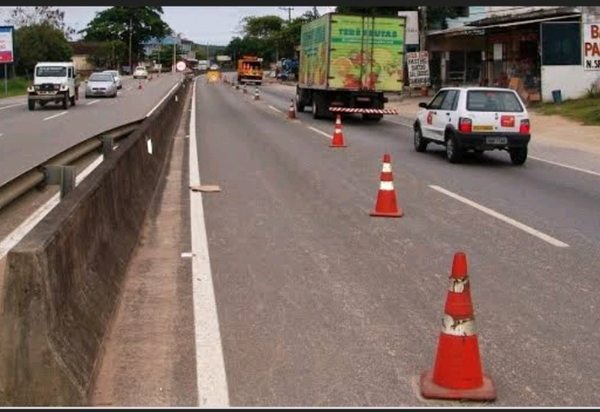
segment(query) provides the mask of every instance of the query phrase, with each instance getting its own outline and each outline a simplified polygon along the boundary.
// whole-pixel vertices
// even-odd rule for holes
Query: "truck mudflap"
[[[350,108],[334,106],[329,108],[330,112],[337,113],[358,113],[373,114],[392,115],[396,115],[399,113],[393,109],[383,109],[361,108]]]

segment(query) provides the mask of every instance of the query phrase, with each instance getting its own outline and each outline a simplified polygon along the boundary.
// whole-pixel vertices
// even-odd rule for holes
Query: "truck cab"
[[[43,107],[50,102],[62,105],[63,110],[68,110],[69,104],[74,107],[79,97],[79,86],[80,82],[73,63],[71,62],[39,62],[34,69],[34,76],[33,85],[27,88],[28,96],[28,107],[30,111],[35,110],[36,103]]]
[[[263,72],[262,65],[263,59],[255,56],[244,56],[238,60],[237,73],[237,80],[239,84],[253,83],[258,85],[262,85],[263,76]]]

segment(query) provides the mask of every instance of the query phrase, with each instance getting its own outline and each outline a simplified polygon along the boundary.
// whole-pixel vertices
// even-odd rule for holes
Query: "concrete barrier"
[[[8,254],[3,293],[2,332],[0,344],[2,402],[9,406],[88,406],[105,334],[116,308],[128,263],[136,245],[150,202],[171,150],[173,137],[191,88],[189,80],[185,80],[165,101],[120,147],[80,184]],[[150,137],[152,144],[151,154],[147,141]]]

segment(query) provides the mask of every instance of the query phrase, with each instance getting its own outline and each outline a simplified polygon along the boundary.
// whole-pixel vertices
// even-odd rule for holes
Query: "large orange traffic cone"
[[[341,116],[339,113],[336,117],[334,132],[330,145],[330,147],[336,148],[340,148],[347,147],[344,141],[343,133],[342,131]]]
[[[391,165],[391,156],[388,154],[384,154],[382,169],[380,177],[380,189],[379,189],[374,210],[370,214],[372,217],[402,217],[404,214],[397,204],[397,198],[393,183],[393,177]]]
[[[292,99],[288,110],[288,114],[287,118],[290,119],[295,119],[296,117],[294,104],[294,100]]]
[[[475,329],[474,314],[467,268],[467,259],[465,253],[460,252],[455,254],[452,267],[450,287],[446,298],[445,311],[433,371],[422,373],[420,381],[420,389],[423,397],[433,399],[487,401],[496,399],[496,391],[492,380],[483,374],[477,335]]]

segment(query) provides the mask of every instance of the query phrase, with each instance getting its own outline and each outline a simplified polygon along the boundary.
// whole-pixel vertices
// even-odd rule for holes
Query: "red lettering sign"
[[[591,56],[595,57],[596,56],[600,56],[600,44],[596,43],[586,42],[584,46],[584,53],[586,57]]]
[[[600,26],[598,25],[591,25],[590,28],[590,35],[592,39],[600,38]]]

